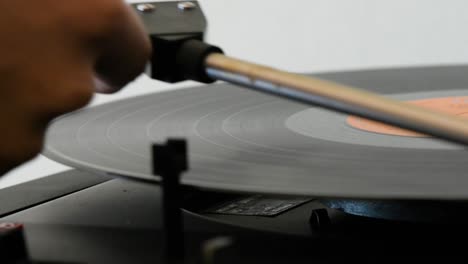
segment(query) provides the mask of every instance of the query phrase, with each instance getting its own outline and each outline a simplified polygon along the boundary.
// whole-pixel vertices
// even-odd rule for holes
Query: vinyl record
[[[160,143],[169,138],[184,138],[188,140],[190,169],[183,177],[183,183],[195,187],[226,191],[320,196],[325,197],[385,199],[433,199],[468,200],[468,153],[463,147],[420,135],[403,135],[390,128],[368,123],[364,120],[354,120],[346,115],[252,91],[224,83],[153,94],[132,98],[82,110],[58,119],[52,124],[47,135],[46,156],[62,163],[81,169],[152,182],[159,182],[159,177],[151,174],[151,143]],[[390,69],[320,74],[314,76],[362,88],[403,100],[437,104],[460,115],[468,111],[468,73],[468,66]]]

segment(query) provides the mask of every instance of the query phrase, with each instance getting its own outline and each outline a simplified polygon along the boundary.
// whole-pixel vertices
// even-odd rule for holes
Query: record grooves
[[[291,118],[317,109],[309,106],[250,91],[227,84],[216,84],[137,97],[84,110],[56,120],[48,133],[45,155],[60,162],[83,169],[147,181],[158,181],[157,177],[151,175],[149,154],[151,143],[178,137],[187,138],[189,145],[190,170],[183,178],[183,184],[200,188],[233,192],[247,192],[346,198],[467,200],[468,179],[465,172],[468,165],[468,158],[464,149],[431,139],[417,139],[424,141],[414,144],[400,141],[402,137],[381,134],[381,140],[395,145],[385,146],[373,143],[375,135],[346,125],[346,115],[333,113],[315,112],[319,119],[300,116],[292,126],[305,124],[311,129],[301,134],[291,127]],[[315,75],[324,78],[398,97],[418,96],[424,98],[467,95],[468,79],[465,73],[468,67],[434,67],[365,71]],[[333,128],[328,135],[313,132],[324,126]]]

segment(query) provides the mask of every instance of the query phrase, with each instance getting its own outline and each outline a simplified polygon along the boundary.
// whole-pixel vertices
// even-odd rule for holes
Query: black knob
[[[323,231],[327,230],[330,226],[331,224],[331,220],[326,209],[322,208],[320,209],[314,209],[311,214],[309,221],[310,227],[311,225],[312,230],[317,231]]]

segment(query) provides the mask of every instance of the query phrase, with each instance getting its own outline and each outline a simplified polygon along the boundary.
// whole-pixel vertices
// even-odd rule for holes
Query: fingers
[[[133,80],[143,72],[151,54],[151,43],[139,18],[131,8],[123,2],[121,8],[114,15],[112,27],[106,31],[106,35],[102,38],[99,47],[98,55],[95,67],[96,77],[95,83],[97,92],[106,93],[115,92]]]

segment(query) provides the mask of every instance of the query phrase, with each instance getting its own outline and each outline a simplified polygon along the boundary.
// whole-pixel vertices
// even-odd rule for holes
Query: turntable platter
[[[150,144],[164,141],[168,138],[187,138],[189,146],[190,171],[182,178],[184,184],[203,188],[226,191],[304,195],[330,197],[388,199],[433,199],[468,200],[468,178],[466,174],[468,167],[468,153],[461,147],[430,138],[376,133],[351,126],[348,122],[348,116],[258,93],[228,84],[215,84],[136,97],[82,110],[58,119],[51,126],[47,135],[46,156],[60,162],[77,168],[151,182],[158,182],[159,178],[151,174]],[[468,67],[455,66],[361,71],[323,74],[314,76],[340,82],[405,100],[418,100],[431,98],[461,98],[468,95]]]

